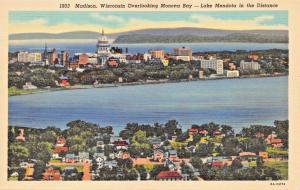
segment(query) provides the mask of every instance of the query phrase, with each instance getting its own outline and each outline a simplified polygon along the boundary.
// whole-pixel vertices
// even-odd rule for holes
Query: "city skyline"
[[[99,28],[105,28],[106,33],[114,33],[151,28],[170,28],[187,27],[240,30],[284,30],[288,29],[288,15],[287,11],[234,11],[206,12],[75,12],[58,12],[20,11],[11,11],[9,14],[9,33],[25,33],[38,32],[57,33],[75,31],[92,31],[99,32]]]

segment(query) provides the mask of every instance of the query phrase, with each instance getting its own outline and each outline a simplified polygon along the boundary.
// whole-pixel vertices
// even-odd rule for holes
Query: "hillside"
[[[216,29],[196,28],[170,28],[166,29],[158,28],[154,28],[152,29],[135,30],[131,31],[118,33],[106,34],[110,39],[115,39],[117,43],[142,43],[161,42],[165,43],[184,42],[243,42],[265,42],[288,43],[288,31],[284,30],[220,30]],[[75,31],[77,32],[53,33],[27,33],[9,34],[9,40],[20,40],[43,39],[97,39],[101,33],[96,32],[86,31]]]

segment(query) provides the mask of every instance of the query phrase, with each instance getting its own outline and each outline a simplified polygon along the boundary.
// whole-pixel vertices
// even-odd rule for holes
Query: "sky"
[[[288,29],[288,11],[229,11],[207,12],[79,12],[73,11],[63,12],[65,11],[58,12],[44,11],[40,12],[36,11],[11,11],[9,14],[9,33],[27,33],[38,32],[57,33],[75,31],[90,31],[101,32],[102,28],[104,29],[106,33],[113,33],[150,28],[167,28],[190,27],[237,30],[268,29],[276,29],[274,30]]]

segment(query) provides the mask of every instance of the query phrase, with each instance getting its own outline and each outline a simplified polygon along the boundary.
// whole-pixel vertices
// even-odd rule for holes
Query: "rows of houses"
[[[43,180],[62,180],[72,178],[70,176],[79,176],[77,180],[93,180],[96,176],[99,170],[103,168],[116,169],[118,168],[118,159],[128,159],[132,160],[134,166],[143,165],[163,165],[169,170],[159,172],[155,178],[157,180],[191,180],[191,175],[183,172],[180,165],[182,162],[188,165],[192,170],[194,176],[198,176],[199,171],[190,164],[190,159],[178,156],[178,150],[174,149],[171,145],[165,145],[161,138],[162,137],[148,137],[148,140],[152,147],[152,155],[147,157],[132,157],[128,150],[130,144],[129,140],[125,140],[117,136],[111,136],[107,134],[99,134],[93,138],[96,142],[95,147],[90,147],[89,151],[81,151],[76,154],[70,151],[66,143],[66,139],[61,136],[57,138],[52,150],[52,160],[59,160],[59,162],[49,162],[48,166],[43,174]],[[267,152],[261,151],[257,153],[251,152],[242,152],[238,155],[232,156],[220,156],[212,154],[201,158],[202,162],[214,167],[230,166],[233,160],[240,158],[244,168],[252,167],[248,164],[252,161],[256,161],[257,156],[268,160],[269,156]],[[226,135],[219,130],[213,131],[210,136],[208,131],[204,129],[191,128],[187,130],[188,141],[192,141],[195,134],[199,134],[202,136],[199,142],[207,144],[209,138],[214,137],[214,138],[218,137],[222,138]],[[265,137],[263,133],[258,132],[254,135],[258,138],[263,138],[267,144],[275,148],[279,148],[283,146],[283,142],[274,131],[266,137]],[[24,180],[32,180],[33,170],[33,164],[26,163],[21,166],[26,168],[25,176]],[[19,129],[19,134],[16,138],[17,141],[26,141],[24,135],[24,129]],[[196,147],[197,146],[191,145],[184,147],[192,153],[195,153]],[[83,167],[83,173],[80,175],[74,166],[79,166]],[[57,167],[57,163],[68,166],[62,171]],[[169,140],[169,142],[175,142],[177,136],[172,136]],[[95,166],[93,170],[91,170],[91,165]]]

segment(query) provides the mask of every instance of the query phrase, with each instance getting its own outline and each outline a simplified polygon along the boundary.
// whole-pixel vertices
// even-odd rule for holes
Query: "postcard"
[[[299,152],[297,148],[299,129],[297,115],[299,107],[299,66],[297,62],[299,47],[297,36],[299,25],[297,21],[299,2],[289,1],[195,1],[191,0],[170,2],[161,0],[149,1],[74,1],[53,1],[13,0],[4,2],[1,14],[1,60],[1,114],[1,172],[0,189],[86,189],[90,188],[105,189],[214,189],[222,187],[232,189],[299,189]]]

